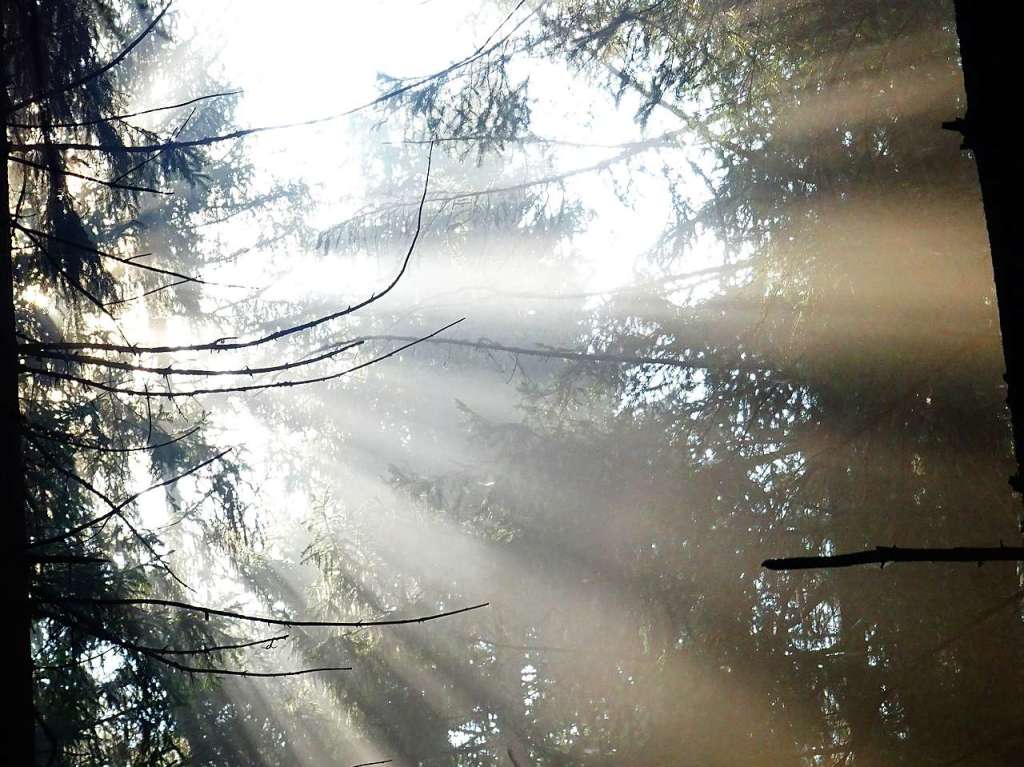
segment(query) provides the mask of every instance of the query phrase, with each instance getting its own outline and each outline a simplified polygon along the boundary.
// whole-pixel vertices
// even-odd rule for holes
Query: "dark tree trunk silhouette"
[[[31,621],[27,597],[29,589],[28,561],[26,557],[27,531],[25,512],[25,489],[22,463],[12,251],[12,218],[9,206],[8,141],[7,124],[10,108],[6,78],[0,85],[0,113],[3,119],[0,154],[4,161],[0,182],[2,249],[0,256],[0,438],[2,445],[0,479],[0,495],[3,499],[2,548],[3,579],[8,623],[3,632],[4,657],[7,668],[5,687],[10,708],[5,718],[3,743],[11,764],[32,764],[34,752],[34,718],[31,643]],[[6,5],[0,5],[0,30],[6,30]]]
[[[1020,151],[1020,121],[1013,116],[1019,82],[1017,67],[1007,66],[1006,55],[1017,42],[1017,27],[1012,18],[1019,15],[1006,5],[957,1],[955,7],[967,104],[967,114],[943,126],[963,133],[964,147],[971,150],[976,161],[991,251],[1006,369],[1007,401],[1010,412],[1018,472],[1011,480],[1012,488],[1024,493],[1024,331],[1024,264],[1021,260],[1021,246],[1024,241],[1024,222],[1019,211],[1024,164]]]
[[[1019,210],[1024,163],[1020,150],[1020,124],[1014,116],[1015,94],[1019,85],[1016,68],[1006,66],[1006,52],[1014,49],[1017,26],[1013,20],[1019,16],[1006,5],[955,0],[955,15],[967,104],[966,114],[943,123],[941,127],[963,135],[963,149],[972,151],[976,164],[990,247],[1005,367],[1006,401],[1008,407],[1017,469],[1008,482],[1016,492],[1024,494],[1024,261],[1020,260],[1024,237],[1024,221]],[[871,550],[827,556],[807,556],[765,560],[762,566],[772,570],[818,569],[893,562],[978,562],[1024,560],[1024,547],[957,547],[945,549],[878,547]]]

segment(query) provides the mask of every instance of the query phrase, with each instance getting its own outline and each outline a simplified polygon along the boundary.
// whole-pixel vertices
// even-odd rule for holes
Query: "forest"
[[[1018,763],[1024,742],[1024,224],[1017,211],[1022,164],[1012,111],[1014,13],[967,0],[291,0],[0,0],[3,183],[0,331],[5,697],[10,704],[0,737],[8,764],[54,767],[188,766],[601,767],[993,767]]]

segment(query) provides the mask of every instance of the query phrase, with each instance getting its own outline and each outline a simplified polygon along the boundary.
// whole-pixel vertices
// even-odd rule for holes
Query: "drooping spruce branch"
[[[8,155],[7,159],[12,162],[49,173],[54,173],[101,185],[118,190],[172,196],[175,192],[168,190],[163,190],[152,187],[121,183],[112,179],[106,179],[75,172],[62,167],[53,167],[12,155]]]
[[[428,152],[424,185],[418,208],[414,233],[398,273],[384,289],[357,303],[340,310],[245,341],[232,341],[222,338],[201,344],[154,346],[149,347],[92,342],[44,342],[21,345],[25,351],[37,351],[45,349],[84,350],[106,351],[127,354],[150,354],[204,351],[226,351],[250,348],[273,342],[286,337],[312,329],[329,322],[352,314],[383,299],[398,285],[406,271],[422,231],[423,214],[427,199],[432,162],[433,146]]]
[[[42,237],[97,256],[115,261],[141,270],[176,278],[184,282],[213,285],[199,277],[185,274],[147,264],[136,259],[150,254],[140,254],[130,257],[124,257],[99,249],[92,245],[71,240],[43,231],[27,227],[16,222],[12,225],[27,235],[36,243],[36,237]]]
[[[169,10],[171,4],[169,1],[152,21],[138,35],[107,63],[64,84],[14,103],[9,106],[6,111],[11,114],[28,106],[67,92],[87,83],[103,75],[115,67],[129,55],[154,29]]]
[[[143,495],[154,490],[171,485],[213,463],[219,460],[232,449],[228,448],[214,456],[170,478],[154,484],[129,496],[120,502],[115,502],[88,481],[60,465],[44,451],[39,450],[51,463],[54,469],[69,479],[80,485],[105,502],[110,508],[107,512],[77,525],[58,535],[32,540],[29,545],[33,547],[47,545],[64,541],[87,529],[104,523],[116,515],[124,521],[123,510]],[[31,438],[28,442],[32,444]]]
[[[204,95],[186,101],[154,108],[150,108],[133,112],[102,116],[86,120],[61,122],[57,121],[48,123],[48,128],[77,128],[117,121],[123,121],[135,117],[186,107],[208,100],[236,95],[243,93],[241,89]],[[42,129],[41,125],[26,123],[13,123],[8,123],[8,127],[23,129]]]
[[[51,441],[82,449],[108,453],[128,453],[154,450],[172,445],[185,439],[199,431],[202,426],[195,426],[175,437],[157,444],[132,447],[114,447],[87,442],[70,438],[65,435],[52,432],[26,422],[24,428],[39,437]]]
[[[319,125],[339,120],[390,101],[411,91],[433,82],[442,80],[455,73],[490,55],[509,42],[513,36],[532,16],[535,11],[521,20],[507,33],[492,43],[495,37],[516,12],[525,5],[525,0],[521,0],[476,50],[467,56],[440,70],[419,78],[409,78],[402,84],[362,104],[338,113],[300,121],[249,128],[198,140],[194,143],[182,143],[178,146],[203,146],[264,133]],[[102,69],[50,93],[21,102],[14,107],[14,111],[35,102],[68,90],[100,75],[117,65],[136,46],[149,34],[170,7],[169,3],[155,20],[124,50],[113,60]],[[163,144],[137,150],[131,147],[59,143],[52,141],[44,145],[46,148],[113,151],[152,151]],[[201,99],[196,99],[188,102],[110,118],[121,119],[191,104]],[[27,150],[31,145],[12,145],[12,149]],[[54,124],[49,127],[76,127],[76,124]]]
[[[1015,562],[1024,561],[1024,547],[960,547],[938,548],[911,548],[891,546],[878,546],[873,549],[836,555],[806,556],[765,560],[761,565],[767,569],[777,571],[816,569],[831,569],[876,564],[883,566],[888,563],[903,562],[957,562],[981,564],[1000,561]]]

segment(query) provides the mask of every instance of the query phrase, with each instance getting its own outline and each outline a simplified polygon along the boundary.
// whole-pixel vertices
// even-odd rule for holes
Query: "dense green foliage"
[[[221,133],[231,126],[233,100],[207,71],[207,63],[188,43],[175,40],[176,19],[143,2],[5,2],[3,34],[11,199],[17,332],[24,343],[49,346],[23,353],[20,390],[29,536],[39,558],[32,568],[30,594],[35,619],[32,636],[38,756],[44,764],[178,764],[189,761],[208,726],[204,717],[227,723],[247,713],[220,698],[215,678],[183,672],[174,663],[203,667],[233,665],[238,655],[232,651],[204,652],[200,649],[231,643],[232,625],[201,615],[101,602],[129,598],[187,599],[195,594],[184,581],[209,566],[194,558],[186,572],[171,570],[169,550],[202,536],[208,557],[241,555],[258,535],[258,527],[239,491],[240,465],[205,439],[206,413],[196,402],[116,394],[119,388],[170,386],[171,375],[149,375],[135,369],[138,364],[167,365],[128,354],[101,360],[61,347],[64,343],[128,344],[144,326],[156,327],[177,316],[199,316],[202,281],[192,277],[225,256],[204,232],[207,222],[252,211],[268,214],[274,201],[300,199],[301,187],[276,187],[261,194],[239,142],[215,153],[187,142]],[[157,526],[143,514],[141,504],[155,496],[171,523]],[[234,763],[232,737],[223,737],[216,750],[229,755],[219,763]],[[268,742],[279,738],[268,723]],[[136,503],[140,489],[155,486]]]

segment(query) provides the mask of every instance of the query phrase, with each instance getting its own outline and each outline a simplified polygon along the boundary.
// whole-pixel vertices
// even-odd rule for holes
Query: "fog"
[[[159,549],[194,590],[190,601],[308,620],[352,621],[423,616],[486,603],[487,607],[429,622],[355,629],[254,627],[243,639],[289,635],[239,652],[250,672],[344,665],[350,671],[211,683],[209,698],[235,713],[226,727],[192,707],[191,729],[230,757],[195,763],[461,765],[1006,765],[1020,752],[1024,634],[1021,571],[1014,563],[930,563],[770,572],[762,560],[894,546],[1020,546],[1020,502],[1006,481],[1014,471],[991,262],[973,159],[941,124],[965,111],[951,3],[657,3],[590,36],[619,4],[560,2],[179,2],[177,30],[200,48],[217,80],[238,89],[233,116],[242,127],[318,121],[231,142],[252,163],[244,194],[271,201],[232,213],[198,210],[206,284],[182,286],[178,314],[135,305],[118,317],[134,345],[258,338],[304,322],[310,329],[252,349],[145,354],[139,364],[241,372],[174,378],[178,392],[213,386],[233,391],[191,397],[211,445],[234,448],[236,495],[250,525],[244,545],[216,533],[215,478],[201,473],[147,499],[140,512],[148,526],[171,525]],[[385,104],[349,114],[389,87],[439,71],[510,33],[496,56]],[[147,96],[174,93],[175,79],[163,69]],[[132,387],[159,387],[160,375],[135,372]],[[316,319],[368,300],[366,307],[324,323]],[[140,464],[123,482],[145,485],[147,467]],[[181,423],[173,399],[155,417]],[[349,343],[358,344],[311,364],[296,364]],[[676,28],[658,15],[679,6]]]

